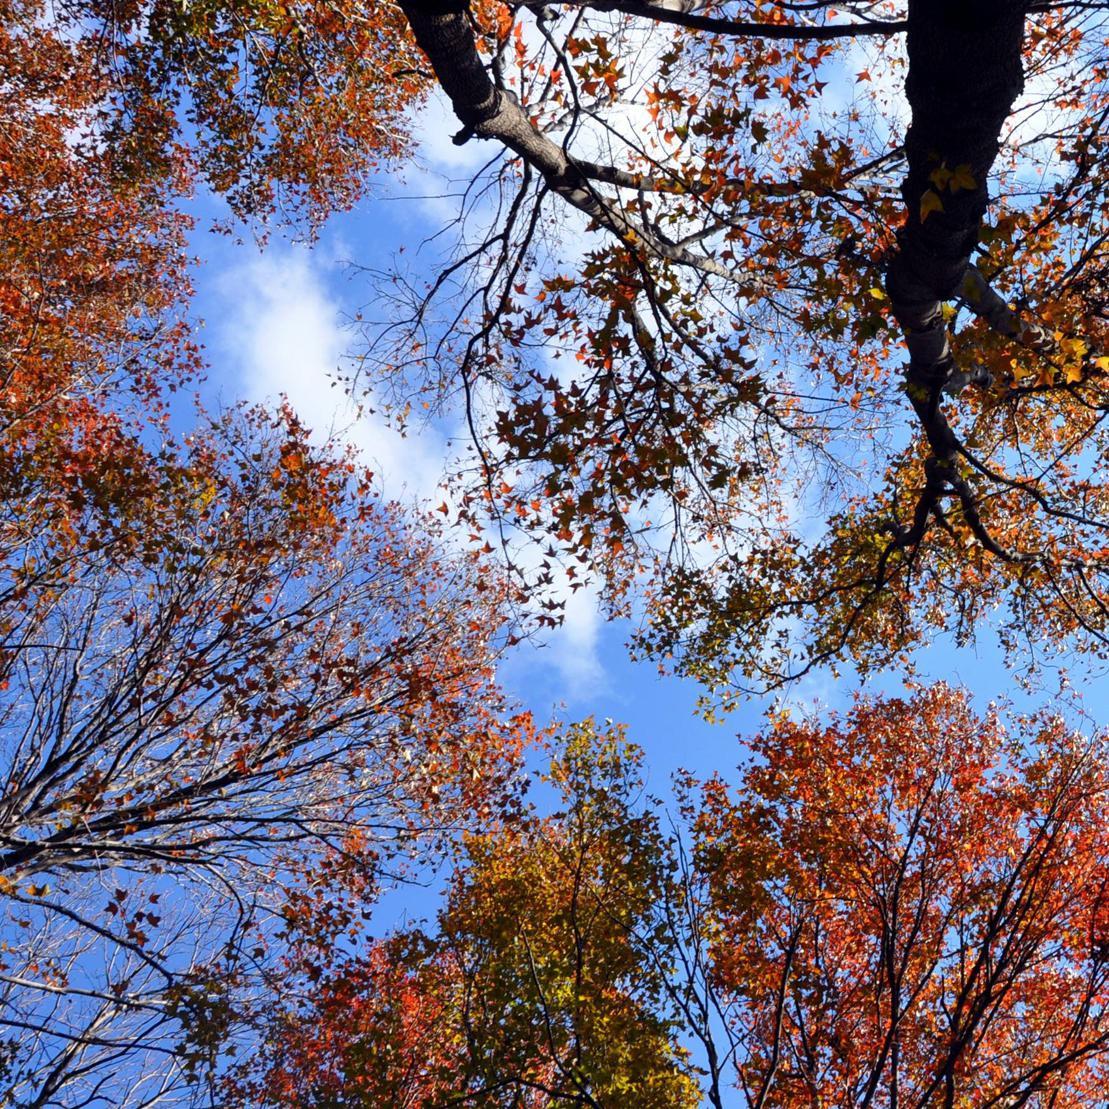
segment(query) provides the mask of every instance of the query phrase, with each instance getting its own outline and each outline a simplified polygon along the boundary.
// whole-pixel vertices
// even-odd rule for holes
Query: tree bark
[[[988,201],[987,179],[998,151],[1002,127],[1023,87],[1022,47],[1025,6],[1015,0],[910,0],[907,42],[909,65],[906,92],[912,114],[905,144],[908,169],[902,188],[907,215],[899,237],[899,248],[886,273],[892,309],[905,331],[910,354],[910,383],[938,395],[951,361],[941,302],[960,294]]]
[[[945,384],[957,378],[942,310],[944,301],[960,295],[993,326],[1011,335],[1019,330],[1015,320],[970,263],[988,203],[988,178],[1000,146],[1001,131],[1023,86],[1022,51],[1025,6],[1017,0],[910,0],[907,42],[909,65],[906,92],[912,114],[905,144],[908,169],[902,188],[907,220],[898,235],[898,249],[887,270],[886,286],[893,312],[904,331],[910,357],[906,390],[930,449],[926,485],[918,500],[913,523],[898,540],[900,546],[915,546],[922,539],[931,515],[939,512],[940,498],[949,490],[958,497],[969,530],[988,551],[1007,561],[1024,560],[998,545],[982,523],[974,493],[960,472],[960,444],[941,406]],[[1026,337],[1031,346],[1041,339],[1037,330]]]

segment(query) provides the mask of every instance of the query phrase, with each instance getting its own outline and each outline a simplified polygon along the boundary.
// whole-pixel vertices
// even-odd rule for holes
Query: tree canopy
[[[478,827],[506,804],[531,727],[526,716],[512,712],[496,686],[493,666],[507,634],[506,592],[493,571],[443,555],[430,528],[375,500],[353,464],[311,448],[295,420],[256,413],[219,420],[172,462],[166,458],[137,531],[79,531],[47,590],[23,586],[39,604],[6,603],[5,615],[21,610],[3,643],[0,698],[4,791],[0,812],[0,892],[21,935],[6,937],[0,961],[0,1029],[5,1047],[4,1096],[13,1104],[73,1104],[95,1090],[101,1102],[154,1105],[175,1076],[202,1073],[222,1043],[232,996],[255,988],[282,947],[280,933],[307,910],[294,894],[326,874],[332,886],[328,906],[313,905],[314,928],[347,931],[371,902],[383,874],[396,873],[416,845],[426,854],[460,827]],[[169,1073],[157,1061],[175,1037],[183,1044]]]
[[[848,659],[862,672],[905,661],[934,636],[998,635],[1019,668],[1054,650],[1104,655],[1109,636],[1105,157],[1109,12],[1092,0],[527,0],[0,1],[0,900],[0,1098],[13,1105],[344,1104],[638,1105],[1079,1106],[1106,1100],[1106,742],[1047,713],[1006,725],[942,684],[821,722],[773,715],[735,779],[682,780],[674,814],[645,796],[641,755],[612,726],[567,728],[540,783],[554,811],[521,800],[521,762],[540,730],[501,693],[495,668],[521,617],[555,626],[569,590],[600,581],[612,610],[642,616],[637,649],[700,680],[724,703]],[[489,151],[464,186],[442,269],[386,275],[359,369],[400,422],[458,405],[471,436],[439,524],[390,502],[342,444],[316,440],[289,406],[205,415],[182,434],[179,395],[208,369],[191,327],[187,202],[200,189],[225,198],[230,227],[290,222],[309,237],[411,157],[417,114],[434,98],[450,107],[452,142]],[[451,857],[444,907],[433,924],[366,938],[381,884]]]
[[[25,157],[39,133],[56,148],[58,186],[11,208],[27,263],[54,249],[35,235],[81,237],[74,261],[104,237],[83,230],[61,197],[87,177],[133,220],[167,220],[156,199],[201,178],[247,216],[308,214],[309,222],[354,203],[379,167],[405,157],[413,112],[437,86],[459,119],[455,142],[493,142],[453,264],[400,296],[402,309],[373,338],[373,374],[403,394],[464,395],[476,449],[465,514],[519,529],[606,581],[615,604],[645,575],[651,602],[641,644],[710,681],[769,687],[816,664],[851,656],[865,668],[898,659],[941,629],[966,639],[987,622],[1013,647],[1104,647],[1102,390],[1108,355],[1102,353],[1104,18],[1098,4],[970,0],[966,3],[602,2],[566,5],[419,3],[354,5],[63,6],[40,44],[36,6],[14,5],[6,19],[12,91],[36,84],[42,95],[16,97],[13,154]],[[120,240],[165,245],[166,230],[144,222]],[[43,300],[26,281],[12,290],[27,315]],[[141,270],[118,259],[98,263],[131,280]],[[46,225],[34,205],[59,208]]]
[[[864,667],[894,660],[942,629],[968,640],[983,623],[997,627],[1013,651],[1062,645],[1100,652],[1104,644],[1103,344],[1105,28],[1099,5],[972,0],[966,3],[588,3],[517,6],[511,35],[459,5],[409,2],[401,6],[463,128],[455,141],[491,140],[506,149],[491,169],[502,202],[457,264],[468,269],[465,303],[443,333],[429,329],[441,279],[419,296],[394,361],[381,372],[462,384],[478,416],[485,508],[604,573],[617,598],[633,576],[646,572],[652,601],[642,645],[711,680],[768,687],[815,664],[852,655]],[[543,233],[567,225],[582,229],[576,258]]]
[[[963,697],[941,686],[905,700],[860,702],[847,718],[797,723],[782,718],[755,739],[738,783],[686,782],[687,826],[676,832],[642,796],[634,749],[587,724],[567,737],[551,768],[563,802],[557,814],[467,842],[434,934],[397,934],[349,960],[329,960],[316,985],[272,1013],[263,1051],[231,1087],[251,1105],[343,1106],[649,1106],[1087,1106],[1105,1099],[1109,1056],[1106,805],[1109,800],[1104,748],[1048,719],[1021,722],[1010,736],[999,716],[975,717]]]

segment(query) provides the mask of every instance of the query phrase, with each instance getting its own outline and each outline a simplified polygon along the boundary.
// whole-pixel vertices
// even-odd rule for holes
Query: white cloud
[[[456,146],[451,139],[461,126],[444,94],[437,92],[432,96],[418,118],[414,131],[419,146],[417,160],[418,172],[406,172],[408,190],[422,193],[420,204],[424,215],[443,223],[458,217],[458,199],[438,194],[460,179],[468,180],[497,153],[499,146],[475,139]],[[590,697],[603,689],[606,678],[599,654],[599,637],[603,619],[599,594],[592,586],[572,590],[570,580],[557,568],[553,571],[554,583],[543,596],[565,602],[562,624],[545,635],[534,656],[534,663],[553,668],[559,679],[561,697],[569,701]],[[560,212],[559,259],[564,265],[568,258],[579,261],[596,237],[585,232],[586,219],[574,210]],[[534,575],[539,569],[534,545],[524,541],[512,555],[522,565],[527,564]],[[477,207],[469,213],[471,228],[494,216],[491,198]],[[550,359],[550,368],[560,374],[571,374],[579,364],[572,358]],[[478,420],[484,422],[492,413],[479,411]]]
[[[599,654],[599,636],[603,620],[599,595],[595,588],[586,586],[574,592],[570,590],[568,582],[558,581],[565,600],[562,625],[548,637],[545,649],[548,654],[548,661],[555,667],[566,690],[566,699],[571,701],[590,697],[603,691],[606,684],[606,675]]]
[[[215,344],[223,358],[238,374],[240,388],[248,400],[272,404],[284,395],[298,415],[321,441],[334,436],[353,444],[377,476],[387,496],[433,504],[448,498],[441,484],[452,459],[451,441],[440,431],[428,425],[403,438],[378,415],[361,413],[337,378],[337,371],[351,345],[351,335],[343,325],[343,309],[327,288],[325,268],[307,248],[273,247],[223,271],[216,284],[225,311],[215,320]],[[557,574],[555,596],[566,601],[563,625],[547,634],[534,662],[552,668],[558,676],[561,697],[569,701],[592,695],[604,686],[604,672],[597,649],[602,618],[597,593],[588,587],[572,592],[564,575]]]
[[[515,684],[527,689],[533,684],[530,677],[533,667],[553,669],[558,679],[558,699],[571,703],[592,697],[606,690],[608,677],[600,656],[600,635],[605,622],[600,592],[596,584],[572,580],[563,565],[545,555],[536,541],[520,536],[510,542],[510,557],[514,565],[529,580],[534,581],[543,573],[549,573],[551,579],[536,598],[564,603],[561,624],[534,641],[524,641],[516,661],[525,677]]]
[[[419,148],[418,161],[432,171],[468,177],[492,156],[496,148],[488,142],[472,140],[462,144],[454,144],[453,138],[462,128],[446,95],[436,88],[418,115],[412,132]]]
[[[376,414],[360,411],[337,378],[337,370],[351,344],[351,336],[343,326],[341,308],[328,292],[324,274],[305,248],[273,248],[227,270],[217,282],[228,311],[217,321],[216,341],[236,366],[248,400],[272,404],[283,395],[320,440],[337,437],[357,446],[365,463],[378,475],[387,494],[431,501],[439,492],[448,453],[446,438],[431,428],[421,428],[418,434],[403,437]]]
[[[394,194],[397,199],[415,198],[417,219],[406,216],[414,226],[420,225],[420,238],[433,234],[458,219],[466,188],[483,167],[504,150],[499,144],[474,138],[457,145],[452,139],[463,129],[446,95],[436,87],[414,120],[412,130],[415,147],[414,159],[395,175],[396,187]],[[470,223],[481,222],[484,204],[471,204]]]

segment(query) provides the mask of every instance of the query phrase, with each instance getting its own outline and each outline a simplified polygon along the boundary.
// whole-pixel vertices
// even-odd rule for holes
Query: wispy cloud
[[[475,140],[459,144],[453,141],[454,137],[462,128],[445,94],[436,88],[416,118],[413,134],[418,146],[417,164],[437,172],[468,176],[496,154],[496,147],[489,143]]]
[[[377,414],[358,408],[338,379],[338,371],[353,341],[344,323],[343,307],[327,283],[331,273],[322,255],[297,247],[278,245],[225,268],[216,282],[223,311],[213,320],[212,344],[224,366],[237,375],[237,391],[253,402],[273,403],[283,396],[320,440],[338,439],[356,446],[364,462],[375,472],[386,495],[428,506],[448,498],[442,484],[452,459],[451,437],[430,424],[404,437]],[[600,692],[605,680],[598,644],[602,620],[597,595],[590,589],[571,591],[567,580],[557,592],[566,602],[563,625],[550,633],[525,667],[535,664],[553,669],[560,698],[571,702]]]
[[[446,438],[432,428],[422,428],[418,435],[402,436],[376,414],[358,408],[336,376],[353,337],[343,325],[342,309],[327,287],[327,274],[317,257],[298,247],[272,248],[226,270],[218,280],[226,311],[216,323],[216,342],[224,356],[237,367],[242,390],[249,400],[272,403],[283,395],[320,439],[338,438],[357,446],[365,463],[378,475],[387,494],[427,502],[436,497],[442,483],[448,450]]]
[[[606,677],[599,653],[599,638],[602,621],[599,597],[595,590],[586,587],[567,597],[561,626],[551,642],[552,659],[564,683],[573,697],[582,698],[602,692],[606,683]]]
[[[561,625],[545,636],[532,658],[523,660],[526,671],[533,663],[553,668],[558,677],[557,697],[571,705],[594,697],[606,691],[608,679],[601,657],[600,638],[605,621],[598,589],[592,584],[573,589],[563,569],[556,566],[551,571],[554,580],[546,595],[564,602]],[[530,545],[522,549],[535,553],[536,549]],[[528,557],[521,551],[521,562]]]

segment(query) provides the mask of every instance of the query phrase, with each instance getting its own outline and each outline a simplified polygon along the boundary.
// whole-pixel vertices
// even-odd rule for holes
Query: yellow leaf
[[[1109,371],[1109,356],[1099,356],[1092,359],[1092,364],[1097,368],[1104,372]]]
[[[920,207],[920,219],[922,223],[932,212],[944,210],[942,202],[937,193],[930,189],[925,191],[921,198]]]
[[[873,298],[880,301],[887,299],[885,292],[880,287],[873,287],[868,290],[868,294]]]
[[[1061,351],[1068,360],[1080,360],[1088,351],[1088,344],[1081,338],[1074,339],[1062,339],[1060,342]]]
[[[964,164],[956,167],[951,177],[950,187],[952,192],[956,192],[961,189],[969,191],[977,187],[977,182],[971,173],[969,164]]]
[[[1082,377],[1082,370],[1080,365],[1076,364],[1071,364],[1064,367],[1062,373],[1064,383],[1070,384],[1080,381]],[[1100,359],[1108,364],[1109,364],[1109,359]]]
[[[929,174],[929,178],[936,187],[941,191],[945,189],[952,178],[952,171],[944,164],[942,164]]]

